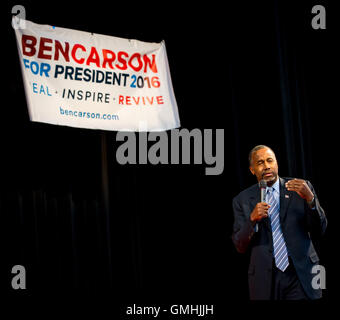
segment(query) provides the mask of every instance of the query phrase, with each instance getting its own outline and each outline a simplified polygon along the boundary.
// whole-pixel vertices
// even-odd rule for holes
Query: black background
[[[1,45],[2,102],[1,107],[1,174],[0,185],[1,281],[4,297],[13,303],[38,302],[43,298],[62,306],[65,301],[103,301],[110,300],[110,312],[119,312],[122,320],[126,305],[135,303],[154,304],[187,304],[192,303],[215,304],[217,315],[227,313],[235,306],[246,304],[252,309],[259,307],[248,302],[247,273],[247,257],[237,253],[231,241],[232,218],[231,199],[241,191],[257,181],[248,171],[247,154],[255,144],[267,144],[273,148],[279,161],[279,175],[308,179],[313,183],[329,221],[327,233],[321,243],[321,259],[327,273],[327,289],[319,309],[328,308],[337,297],[337,269],[332,248],[336,245],[337,218],[338,94],[338,56],[339,19],[334,1],[276,1],[181,2],[78,2],[19,2],[26,7],[26,17],[33,22],[145,41],[158,42],[165,40],[169,62],[182,128],[195,129],[223,128],[225,135],[225,161],[223,175],[205,176],[205,165],[119,165],[115,158],[115,132],[79,129],[29,122],[14,33],[10,25],[13,2],[2,5],[4,38]],[[25,265],[27,273],[27,290],[19,292],[11,288],[11,267],[17,264]],[[311,8],[318,3],[326,7],[327,30],[314,30],[311,26]]]

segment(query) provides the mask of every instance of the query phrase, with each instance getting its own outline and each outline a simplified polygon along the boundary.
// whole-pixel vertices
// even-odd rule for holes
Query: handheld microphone
[[[259,182],[259,186],[261,191],[261,195],[260,202],[265,202],[266,195],[266,191],[267,183],[265,180],[260,180]]]

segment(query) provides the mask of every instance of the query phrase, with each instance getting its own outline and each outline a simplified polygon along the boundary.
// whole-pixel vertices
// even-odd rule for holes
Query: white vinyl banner
[[[28,108],[31,121],[75,127],[120,131],[161,131],[176,128],[180,126],[178,111],[171,80],[165,45],[164,41],[160,43],[150,43],[74,30],[46,25],[41,25],[25,20],[22,24],[25,28],[15,28],[17,42]]]

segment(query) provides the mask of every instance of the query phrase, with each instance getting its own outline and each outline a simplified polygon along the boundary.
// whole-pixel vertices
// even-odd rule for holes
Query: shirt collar
[[[279,192],[279,186],[280,188],[279,180],[280,182],[279,176],[277,180],[272,186],[270,187],[274,189],[272,190],[277,190],[275,191]],[[267,190],[268,192],[268,188],[267,186]]]

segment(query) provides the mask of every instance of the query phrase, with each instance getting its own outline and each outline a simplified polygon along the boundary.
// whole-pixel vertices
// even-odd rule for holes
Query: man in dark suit
[[[278,176],[278,166],[275,155],[271,148],[261,145],[253,148],[249,155],[249,167],[252,174],[256,176],[258,181],[264,180],[267,185],[265,202],[260,202],[260,188],[258,184],[253,185],[240,193],[233,200],[234,221],[232,238],[237,250],[242,253],[250,251],[250,260],[248,272],[248,278],[250,294],[250,299],[254,300],[262,299],[285,300],[316,299],[321,298],[322,290],[318,287],[313,289],[312,280],[315,275],[312,271],[312,267],[319,264],[319,258],[311,240],[312,236],[319,237],[326,231],[327,219],[310,182],[302,179],[282,178]]]

